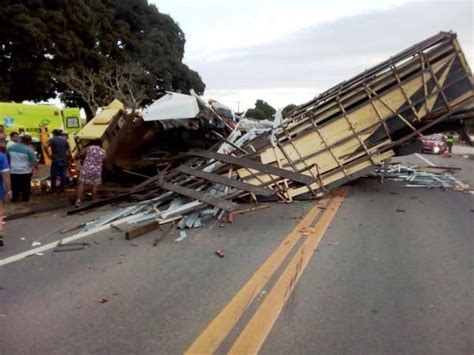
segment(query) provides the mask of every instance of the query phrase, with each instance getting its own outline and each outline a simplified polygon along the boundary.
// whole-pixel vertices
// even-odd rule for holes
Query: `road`
[[[32,248],[32,241],[44,244],[61,239],[60,230],[91,219],[103,212],[99,211],[72,217],[52,213],[6,222],[10,233],[6,247],[0,250],[0,260],[15,260],[0,267],[0,353],[5,354],[159,354],[200,353],[324,354],[474,354],[474,218],[474,195],[462,192],[405,188],[400,182],[387,181],[383,184],[373,179],[361,179],[320,200],[289,204],[275,203],[269,208],[238,216],[233,224],[209,222],[202,228],[188,231],[188,238],[178,242],[178,232],[163,229],[130,241],[125,240],[122,233],[109,230],[81,239],[90,243],[87,249],[68,252],[47,251],[30,257],[15,259],[17,255]],[[460,166],[459,180],[474,184],[474,161],[458,156],[448,159],[440,157],[415,155],[396,159],[426,166],[426,159],[435,164]],[[224,258],[215,255],[216,250],[224,250]],[[153,247],[154,241],[165,234],[164,238]]]

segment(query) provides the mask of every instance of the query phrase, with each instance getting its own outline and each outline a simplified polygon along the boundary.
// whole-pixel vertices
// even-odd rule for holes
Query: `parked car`
[[[445,152],[448,148],[447,144],[446,144],[444,135],[442,134],[432,134],[434,135],[426,136],[422,141],[423,146],[422,150],[423,152],[433,154],[441,154]]]

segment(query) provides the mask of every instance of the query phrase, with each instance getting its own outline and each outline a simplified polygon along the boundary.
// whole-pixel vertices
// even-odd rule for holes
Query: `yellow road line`
[[[301,237],[300,229],[304,227],[310,226],[321,211],[321,207],[326,206],[332,196],[326,196],[319,201],[307,214],[281,243],[237,294],[233,298],[186,351],[185,354],[209,354],[214,352],[232,329],[255,298],[259,293],[276,270]]]
[[[314,253],[314,251],[340,206],[348,189],[347,187],[343,187],[339,189],[339,193],[332,201],[314,228],[314,232],[310,234],[295,255],[274,286],[231,348],[229,354],[257,354],[273,326],[296,284]]]

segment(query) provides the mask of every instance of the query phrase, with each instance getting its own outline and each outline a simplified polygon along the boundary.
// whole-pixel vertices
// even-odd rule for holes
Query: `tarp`
[[[196,117],[200,110],[196,98],[192,96],[183,94],[168,92],[168,93],[153,103],[146,109],[144,110],[143,117],[144,122],[145,121],[176,120],[193,118]]]

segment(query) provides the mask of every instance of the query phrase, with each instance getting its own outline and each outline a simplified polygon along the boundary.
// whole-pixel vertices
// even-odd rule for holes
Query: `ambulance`
[[[32,136],[33,140],[37,145],[40,141],[41,126],[45,127],[50,134],[55,129],[60,129],[72,136],[79,131],[82,127],[79,108],[66,108],[61,110],[57,106],[50,104],[32,104],[14,103],[0,102],[0,124],[5,127],[5,132],[8,140],[10,132],[26,133]]]

